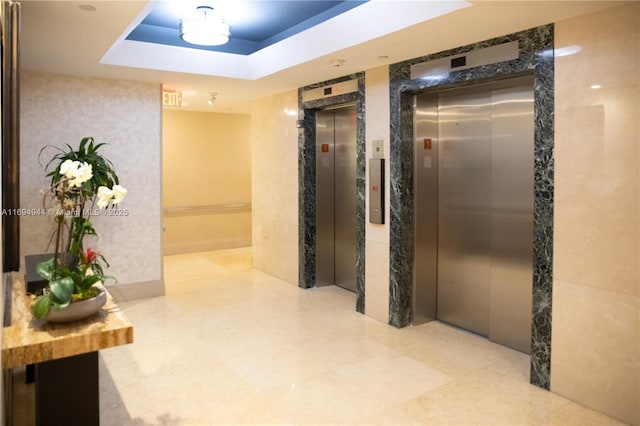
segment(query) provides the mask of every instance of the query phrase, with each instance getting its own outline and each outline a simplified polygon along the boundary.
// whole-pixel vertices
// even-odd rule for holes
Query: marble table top
[[[108,293],[107,301],[100,312],[84,320],[63,324],[56,324],[34,319],[30,310],[34,296],[26,294],[24,274],[12,273],[12,292],[11,325],[4,327],[2,333],[2,368],[4,369],[58,359],[96,351],[115,346],[133,343],[133,326]]]

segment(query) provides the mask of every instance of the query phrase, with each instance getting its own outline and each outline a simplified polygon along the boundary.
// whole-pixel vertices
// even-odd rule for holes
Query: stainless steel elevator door
[[[533,280],[533,239],[534,133],[533,92],[532,85],[504,89],[492,90],[491,127],[491,154],[492,158],[491,187],[491,248],[490,339],[499,342],[508,342],[508,346],[530,354],[531,347],[531,327]]]
[[[438,253],[437,266],[438,280],[437,311],[439,319],[485,335],[489,335],[489,318],[491,207],[491,148],[490,95],[475,94],[444,97],[440,98],[438,108],[439,179],[438,188]]]
[[[414,117],[415,131],[415,219],[414,324],[436,318],[486,336],[492,340],[525,352],[530,352],[530,334],[533,269],[533,95],[531,78],[526,78],[482,87],[416,96]]]
[[[357,204],[356,189],[356,113],[355,106],[346,106],[335,109],[317,111],[316,116],[316,263],[317,286],[336,285],[355,292],[356,288],[356,208]]]

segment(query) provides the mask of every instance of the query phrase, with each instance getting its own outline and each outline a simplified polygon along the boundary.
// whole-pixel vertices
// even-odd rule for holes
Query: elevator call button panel
[[[384,190],[384,158],[373,158],[369,160],[369,222],[376,224],[384,224],[384,201],[385,197]]]

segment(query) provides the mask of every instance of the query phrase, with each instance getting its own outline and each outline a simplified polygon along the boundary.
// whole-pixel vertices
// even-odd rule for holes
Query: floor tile
[[[165,256],[166,296],[119,303],[134,326],[134,343],[100,351],[100,402],[102,426],[152,425],[407,425],[622,425],[613,419],[529,384],[529,356],[438,321],[398,329],[355,312],[355,294],[335,286],[304,290],[251,268],[251,248]],[[33,385],[25,385],[17,370],[14,385],[14,426],[33,426]]]

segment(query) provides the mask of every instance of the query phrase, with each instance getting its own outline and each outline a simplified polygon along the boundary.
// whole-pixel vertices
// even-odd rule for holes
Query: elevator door
[[[316,116],[316,232],[316,264],[317,286],[336,285],[354,292],[356,291],[356,157],[356,113],[355,106],[347,106],[334,109],[317,111]]]
[[[533,276],[533,93],[530,78],[487,87],[421,95],[416,95],[415,120],[416,142],[415,146],[416,232],[414,299],[414,324],[435,318],[488,337],[492,340],[525,352],[530,352],[531,304]]]

